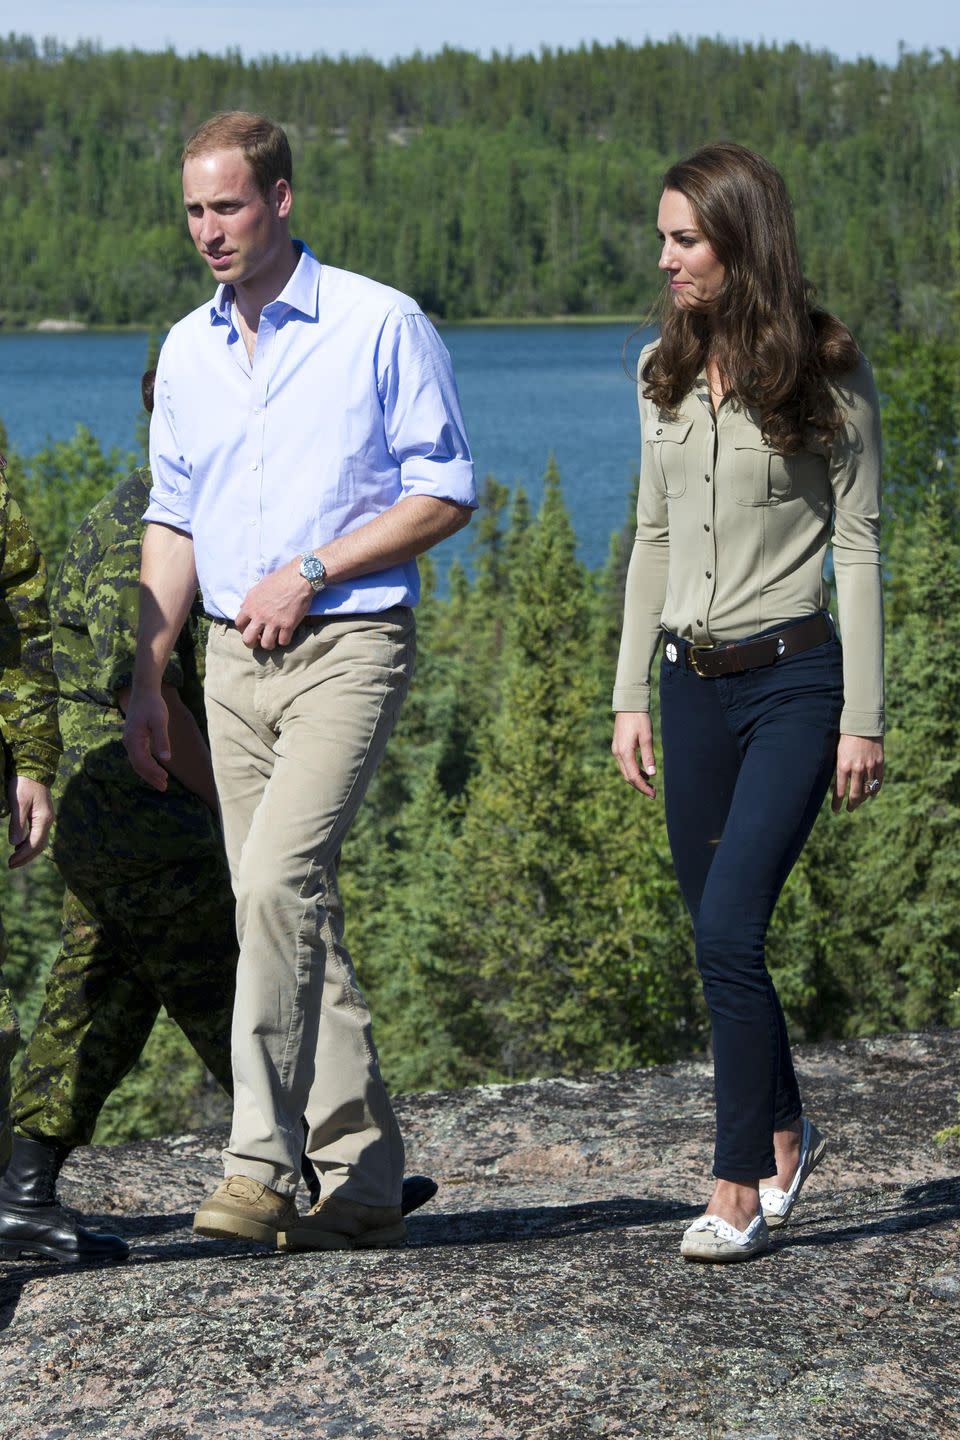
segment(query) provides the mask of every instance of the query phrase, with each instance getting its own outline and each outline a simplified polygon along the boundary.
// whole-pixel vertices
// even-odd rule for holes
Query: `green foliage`
[[[861,828],[860,843],[847,857],[846,894],[865,898],[862,905],[846,903],[835,891],[836,916],[832,941],[845,960],[856,989],[859,1028],[960,1024],[960,998],[956,994],[960,948],[960,855],[956,842],[960,817],[960,670],[948,659],[960,643],[960,537],[956,483],[952,474],[929,488],[912,529],[897,536],[889,561],[897,576],[902,620],[890,633],[888,644],[888,702],[893,719],[888,740],[890,755],[884,798]]]
[[[883,423],[884,461],[884,511],[888,531],[898,532],[923,503],[929,485],[954,468],[960,449],[957,421],[960,414],[960,341],[954,328],[949,335],[923,339],[903,334],[887,336],[874,358],[877,381],[884,400]]]
[[[628,796],[611,788],[609,754],[597,748],[592,718],[603,703],[584,650],[591,627],[592,592],[587,576],[575,559],[575,537],[561,498],[558,473],[550,464],[542,509],[529,531],[519,571],[514,577],[502,659],[503,685],[500,708],[481,733],[476,776],[467,791],[463,825],[456,851],[465,908],[481,922],[459,936],[457,961],[465,987],[488,1020],[491,1071],[509,1076],[654,1059],[675,1026],[664,975],[651,966],[649,940],[621,922],[633,880],[628,857],[636,838]]]
[[[960,862],[956,846],[960,806],[960,674],[950,657],[960,641],[960,455],[960,348],[935,338],[927,343],[892,341],[882,350],[881,382],[892,513],[886,524],[886,678],[888,725],[884,790],[879,804],[867,806],[850,823],[830,817],[828,805],[788,885],[771,929],[770,959],[787,1012],[804,1035],[870,1034],[886,1029],[960,1023]]]
[[[593,577],[576,560],[573,530],[552,462],[539,515],[532,516],[526,498],[488,477],[474,525],[469,569],[455,563],[441,597],[430,558],[424,560],[417,674],[388,753],[344,849],[341,874],[350,946],[373,1012],[384,1067],[394,1089],[408,1089],[666,1060],[703,1050],[707,1030],[686,915],[673,877],[659,801],[648,803],[623,784],[609,754],[609,699],[633,518],[613,540],[607,567]],[[887,539],[888,702],[887,778],[881,798],[852,816],[823,814],[786,888],[771,929],[769,956],[793,1034],[807,1039],[960,1021],[960,864],[956,841],[960,807],[960,512],[957,445],[960,411],[956,346],[936,335],[926,342],[894,339],[879,354],[893,501]],[[202,1124],[222,1103],[174,1026],[163,1020],[143,1059],[108,1106],[98,1134],[111,1139]],[[21,502],[54,554],[77,513],[112,480],[118,457],[105,457],[84,434],[13,467]],[[0,901],[11,943],[10,973],[27,1026],[36,1012],[43,971],[56,945],[60,884],[44,862],[0,879]]]
[[[100,323],[166,325],[210,292],[182,223],[177,157],[185,135],[212,111],[242,105],[276,115],[294,143],[298,228],[325,259],[400,286],[441,317],[646,312],[657,291],[654,215],[665,166],[708,138],[732,138],[759,148],[781,168],[794,198],[805,266],[825,302],[845,317],[873,355],[885,408],[889,737],[884,796],[854,817],[823,815],[786,889],[772,926],[769,955],[793,1033],[813,1037],[960,1021],[958,875],[960,575],[958,448],[960,444],[960,198],[952,161],[960,112],[960,58],[904,52],[894,68],[804,50],[710,42],[610,46],[486,60],[454,50],[392,63],[110,53],[0,39],[1,319],[16,325],[50,313]],[[425,560],[418,672],[386,759],[345,848],[341,873],[350,943],[370,999],[388,1077],[400,1089],[673,1058],[703,1048],[706,1032],[686,915],[674,882],[660,810],[623,786],[609,757],[609,695],[633,525],[631,511],[598,577],[581,568],[553,466],[541,512],[488,476],[467,567],[454,562],[443,597]],[[72,440],[10,461],[9,478],[54,571],[66,540],[95,500],[134,464],[79,430]],[[162,1018],[141,1061],[106,1108],[98,1138],[114,1140],[206,1123],[223,1105],[177,1028]],[[61,883],[45,860],[21,872],[0,871],[0,902],[11,947],[8,968],[26,1029],[33,1022],[57,939]]]
[[[25,459],[15,451],[7,451],[8,462],[7,477],[11,489],[21,505],[46,561],[50,580],[55,575],[67,543],[93,505],[116,483],[134,468],[137,459],[132,455],[122,456],[117,449],[105,454],[91,432],[81,424],[71,440],[55,442]],[[0,425],[0,444],[6,436]]]
[[[626,44],[486,59],[452,50],[381,65],[368,59],[302,60],[107,52],[88,45],[70,50],[12,35],[0,43],[1,293],[7,323],[33,322],[45,315],[71,316],[92,323],[165,325],[204,299],[210,286],[182,225],[178,159],[183,140],[209,113],[238,106],[264,110],[286,125],[294,148],[297,228],[328,262],[367,273],[414,294],[428,310],[444,317],[645,313],[657,291],[655,216],[661,176],[669,163],[709,139],[730,138],[757,147],[781,167],[794,197],[805,265],[825,300],[868,342],[888,328],[917,334],[950,333],[941,299],[957,261],[944,243],[957,193],[952,160],[960,115],[960,58],[945,52],[902,55],[893,68],[802,49],[710,41]]]
[[[15,999],[22,1035],[28,1035],[40,1011],[46,973],[57,951],[59,940],[59,919],[64,885],[50,860],[44,854],[26,868],[13,871],[0,865],[0,908],[8,951],[4,967],[4,978],[10,987]]]
[[[103,452],[91,432],[80,426],[72,440],[50,445],[27,459],[6,449],[5,435],[0,434],[0,448],[8,453],[8,481],[21,504],[45,556],[52,580],[68,540],[94,503],[133,466],[135,457]],[[225,1115],[222,1095],[177,1027],[162,1015],[141,1060],[109,1102],[98,1128],[97,1139],[108,1143],[211,1122]],[[9,945],[5,973],[15,996],[23,1035],[29,1034],[42,1003],[46,973],[58,949],[62,881],[46,855],[27,868],[13,872],[0,867],[0,908]]]
[[[400,808],[392,811],[378,780],[365,827],[345,847],[345,886],[353,886],[362,915],[351,912],[352,940],[375,1016],[385,1065],[394,1083],[424,1082],[431,1046],[444,1057],[430,1084],[667,1059],[703,1047],[706,1027],[686,918],[673,879],[659,805],[642,802],[622,785],[608,757],[608,700],[632,521],[612,541],[609,563],[594,582],[577,566],[556,475],[550,474],[542,513],[531,522],[523,498],[508,522],[505,495],[488,483],[489,514],[476,531],[472,578],[458,572],[444,601],[432,597],[423,615],[424,662],[390,752],[408,778],[407,800],[394,778],[386,782]],[[960,645],[960,561],[955,438],[960,432],[955,350],[936,337],[924,344],[885,347],[880,369],[890,443],[894,517],[888,526],[887,602],[889,735],[884,796],[852,817],[825,811],[784,892],[771,929],[769,956],[793,1034],[812,1039],[960,1021],[957,847],[960,697],[952,656]],[[420,767],[424,788],[413,803],[409,779]],[[407,934],[417,934],[415,964],[407,966]],[[409,829],[409,818],[427,794],[430,808]]]
[[[180,1133],[229,1122],[230,1101],[186,1041],[180,1030],[162,1010],[141,1058],[110,1098],[101,1113],[94,1139],[98,1144],[118,1144],[128,1140],[168,1133]]]

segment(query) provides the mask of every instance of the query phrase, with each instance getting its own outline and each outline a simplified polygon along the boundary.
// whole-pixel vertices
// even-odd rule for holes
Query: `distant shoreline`
[[[452,320],[438,320],[434,317],[434,322],[440,327],[448,326],[481,327],[514,325],[519,326],[589,325],[629,325],[640,329],[647,323],[633,315],[610,314],[596,315],[573,314],[569,315],[511,317],[474,317]]]
[[[441,329],[455,327],[470,328],[579,326],[623,325],[638,329],[645,328],[650,322],[633,315],[614,314],[608,315],[560,315],[547,316],[490,317],[481,316],[452,319],[439,318],[432,314],[429,318]],[[46,336],[66,336],[106,334],[145,334],[164,333],[175,321],[165,325],[151,326],[140,324],[118,325],[88,323],[51,317],[31,324],[0,325],[0,341],[5,336],[41,335]]]

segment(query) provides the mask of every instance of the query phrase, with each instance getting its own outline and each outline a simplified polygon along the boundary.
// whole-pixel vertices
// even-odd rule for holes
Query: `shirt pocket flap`
[[[677,498],[683,495],[686,487],[686,465],[684,444],[693,426],[692,419],[675,420],[658,419],[648,438],[651,445],[657,472],[668,498]]]
[[[791,492],[791,474],[783,456],[762,439],[759,431],[735,433],[732,442],[735,453],[733,491],[738,504],[749,506],[778,504],[789,497]]]
[[[653,428],[649,438],[652,443],[658,444],[664,442],[683,443],[692,427],[693,423],[692,419],[674,421],[666,420],[659,420]]]

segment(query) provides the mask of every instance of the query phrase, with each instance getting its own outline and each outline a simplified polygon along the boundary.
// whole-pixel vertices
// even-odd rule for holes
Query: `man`
[[[236,942],[209,755],[196,653],[197,618],[190,615],[176,639],[161,684],[170,717],[171,753],[165,764],[172,779],[164,795],[143,784],[130,769],[122,744],[123,713],[132,680],[136,638],[141,517],[149,492],[149,472],[139,469],[109,492],[88,515],[66,549],[52,592],[53,648],[64,749],[57,776],[57,822],[52,856],[66,883],[60,949],[48,977],[45,1001],[14,1086],[12,1158],[0,1185],[0,1252],[69,1261],[126,1259],[129,1247],[119,1237],[89,1232],[56,1200],[56,1178],[71,1148],[91,1141],[101,1106],[140,1056],[162,1003],[221,1084],[230,1089],[229,1037],[236,956]],[[150,409],[153,375],[144,376],[144,399]]]
[[[51,660],[50,628],[45,595],[45,565],[21,512],[8,489],[5,476],[6,460],[0,455],[0,743],[2,747],[3,787],[0,796],[0,812],[10,816],[8,833],[13,852],[7,864],[17,869],[31,862],[44,846],[53,818],[49,787],[55,773],[60,744],[56,715],[56,692]],[[0,926],[0,1167],[6,1164],[10,1155],[9,1088],[10,1066],[18,1045],[19,1027],[11,998],[1,979],[5,945]]]
[[[190,234],[220,286],[213,300],[173,327],[160,356],[151,440],[153,483],[142,556],[140,637],[125,740],[136,771],[162,791],[169,744],[161,682],[166,659],[199,580],[211,623],[205,687],[209,733],[241,940],[233,1039],[235,1104],[224,1182],[196,1214],[195,1229],[204,1235],[248,1237],[295,1250],[402,1244],[402,1140],[380,1074],[369,1021],[343,940],[335,870],[336,855],[385,747],[411,676],[418,583],[415,556],[466,524],[475,501],[473,473],[448,355],[414,301],[370,280],[323,265],[289,233],[292,165],[284,131],[265,118],[234,111],[201,125],[183,151],[183,190]],[[303,1115],[308,1127],[307,1152],[322,1182],[321,1200],[302,1218],[294,1208]]]
[[[163,795],[143,783],[128,764],[120,738],[135,660],[142,516],[151,489],[149,470],[138,469],[100,500],[71,539],[52,588],[53,651],[64,749],[57,775],[57,821],[52,855],[65,883],[61,945],[48,977],[45,1001],[16,1078],[12,1104],[13,1156],[0,1185],[0,1245],[7,1253],[66,1261],[123,1261],[129,1249],[120,1237],[90,1232],[56,1200],[56,1178],[71,1148],[91,1141],[102,1105],[141,1055],[162,1003],[226,1092],[231,1093],[230,1031],[237,957],[233,906],[218,824],[198,665],[198,617],[192,612],[173,646],[161,688],[171,719],[170,783]],[[427,1200],[437,1187],[424,1176],[404,1180],[404,1213]],[[144,405],[152,411],[153,370],[142,381]]]

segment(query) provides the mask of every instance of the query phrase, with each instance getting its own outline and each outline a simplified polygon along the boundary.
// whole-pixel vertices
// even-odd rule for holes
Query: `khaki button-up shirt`
[[[813,449],[782,456],[764,442],[755,414],[726,399],[714,414],[705,375],[685,398],[674,418],[665,417],[638,391],[643,448],[635,543],[627,576],[624,623],[613,704],[615,711],[648,710],[650,666],[664,628],[699,645],[744,638],[826,608],[829,599],[822,570],[831,531],[838,617],[843,644],[844,696],[841,732],[872,736],[883,733],[882,606],[879,542],[881,453],[878,400],[870,366],[863,357],[857,370],[836,387],[847,422],[831,451]],[[641,371],[653,347],[647,347],[640,356]]]

